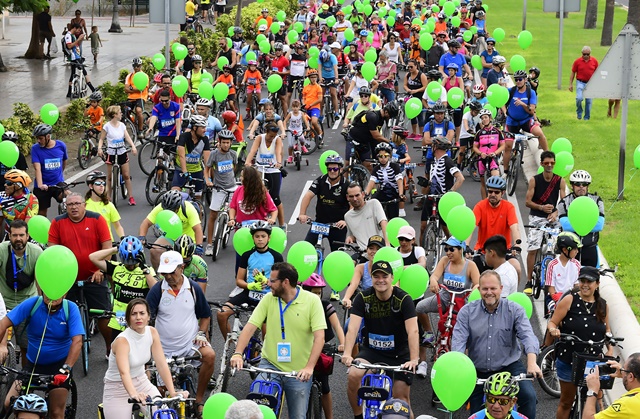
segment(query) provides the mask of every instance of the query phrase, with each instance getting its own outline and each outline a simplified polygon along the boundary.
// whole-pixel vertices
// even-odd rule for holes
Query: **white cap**
[[[330,45],[331,50],[332,49],[342,49],[341,45],[339,44],[341,43],[335,42]]]
[[[167,251],[162,254],[160,258],[160,263],[157,272],[160,273],[173,273],[176,269],[176,268],[184,263],[183,259],[180,253],[176,251]]]

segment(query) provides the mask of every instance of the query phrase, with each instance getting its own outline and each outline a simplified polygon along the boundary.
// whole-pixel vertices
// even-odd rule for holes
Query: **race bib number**
[[[444,136],[443,128],[441,127],[435,127],[434,130],[435,135],[438,136]]]
[[[217,166],[218,168],[218,172],[221,174],[228,173],[233,171],[233,162],[230,160],[226,161],[224,161],[218,162]]]
[[[267,165],[273,164],[275,161],[275,156],[272,154],[259,154],[260,164]]]
[[[373,349],[380,350],[394,350],[395,348],[394,335],[381,335],[369,333],[368,341],[369,343],[369,347]]]
[[[164,128],[169,127],[175,125],[175,120],[176,119],[172,118],[170,119],[169,119],[161,121],[161,127]]]
[[[259,291],[249,291],[249,298],[253,300],[259,301],[262,300],[265,294]]]
[[[328,235],[330,231],[330,225],[319,223],[313,222],[311,227],[311,231],[312,233],[317,234]]]
[[[188,164],[195,164],[199,163],[200,159],[200,155],[198,154],[192,154],[190,153],[185,156],[187,165]]]
[[[112,141],[112,147],[115,148],[120,148],[124,147],[124,138],[120,138],[122,139],[116,139]]]
[[[61,168],[61,159],[59,158],[56,158],[52,159],[45,159],[44,166],[45,170],[56,170]]]
[[[278,343],[277,344],[277,361],[280,362],[291,362],[291,343],[289,342],[280,342]]]

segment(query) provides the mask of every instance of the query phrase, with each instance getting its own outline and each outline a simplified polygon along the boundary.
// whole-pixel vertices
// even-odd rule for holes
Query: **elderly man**
[[[591,56],[591,48],[585,45],[582,49],[582,56],[574,61],[570,78],[569,91],[573,93],[573,80],[576,79],[576,105],[577,119],[589,120],[592,103],[592,99],[588,98],[584,98],[585,104],[583,119],[583,109],[582,105],[583,99],[583,92],[587,84],[597,68],[599,64],[596,58]]]

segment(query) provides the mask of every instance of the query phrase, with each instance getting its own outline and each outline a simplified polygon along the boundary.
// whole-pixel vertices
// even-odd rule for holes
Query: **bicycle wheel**
[[[128,118],[124,118],[123,121],[125,125],[126,130],[129,134],[131,139],[135,144],[138,139],[138,137],[137,132],[138,132],[137,128],[132,121]]]
[[[545,272],[545,276],[548,269],[549,262],[553,259],[553,255],[551,258],[545,258],[544,261],[541,266],[540,273],[540,278],[538,279],[536,288],[533,291],[533,295],[536,300],[540,297],[543,287],[544,281],[545,283],[545,279],[542,275],[542,272]]]
[[[139,166],[142,171],[145,175],[150,175],[156,166],[156,162],[158,150],[158,143],[149,141],[145,143],[138,152],[138,160]]]
[[[507,177],[507,192],[509,196],[513,195],[516,189],[519,174],[521,166],[521,159],[520,152],[521,152],[519,143],[516,143],[516,145],[512,151],[512,155],[510,161],[509,173]]]
[[[408,182],[408,186],[409,202],[412,203],[414,202],[414,197],[416,193],[416,186],[414,181],[412,177]]]
[[[68,393],[67,400],[65,407],[64,418],[67,419],[75,419],[77,410],[78,395],[77,390],[77,386],[72,377],[70,380],[70,388]]]
[[[470,176],[474,181],[479,182],[480,182],[480,175],[478,169],[478,164],[477,160],[472,158],[470,161],[468,167],[467,165],[467,170]]]
[[[224,361],[222,376],[221,391],[225,393],[228,388],[229,380],[231,376],[232,369],[230,365],[230,361],[231,357],[235,351],[236,345],[234,341],[230,340],[228,344],[228,348],[226,353],[226,357]]]
[[[85,169],[88,167],[92,157],[91,154],[91,145],[88,139],[85,138],[81,140],[81,144],[79,148],[78,147],[77,159],[81,168]]]
[[[15,380],[15,374],[11,372],[7,372],[7,374],[0,375],[0,400],[4,401],[10,388],[13,384]],[[14,344],[8,341],[7,346],[8,354],[6,359],[2,364],[3,366],[15,369],[17,362],[16,354]]]
[[[80,80],[78,76],[76,75],[72,83],[72,88],[71,99],[75,99],[80,98]]]
[[[308,407],[307,414],[307,419],[322,419],[321,397],[321,393],[318,383],[314,382],[311,387]]]
[[[196,22],[194,26],[194,28],[195,32],[200,34],[204,33],[204,31],[202,25],[198,22]]]
[[[432,274],[438,261],[437,257],[438,253],[437,246],[438,246],[437,239],[437,233],[435,224],[435,221],[430,221],[428,224],[424,233],[424,239],[423,246],[425,250],[427,263],[426,267],[429,274]]]
[[[85,305],[82,304],[78,306],[79,310],[83,328],[85,330],[85,334],[83,338],[81,353],[83,372],[86,377],[89,369],[89,340],[90,338],[87,321],[87,309]]]
[[[166,170],[161,166],[157,167],[159,168],[154,169],[148,177],[145,187],[145,194],[147,201],[149,205],[154,206],[157,201],[158,197],[169,189],[168,180],[168,174]]]
[[[223,246],[224,238],[226,227],[228,220],[228,214],[225,212],[221,212],[217,217],[214,229],[214,237],[212,241],[213,247],[212,260],[216,262],[221,247]]]
[[[555,346],[548,346],[537,356],[537,363],[540,368],[542,373],[542,377],[537,378],[538,382],[543,390],[548,394],[556,398],[560,398],[560,386],[556,371],[555,356]]]
[[[296,154],[294,157],[295,166],[298,171],[301,169],[301,161],[302,159],[301,154],[296,153]]]
[[[312,136],[307,136],[300,142],[303,144],[307,151],[305,153],[303,148],[302,153],[304,155],[309,155],[314,152],[316,151],[318,145],[316,141],[317,136],[311,137]]]
[[[113,165],[112,171],[111,182],[111,200],[116,209],[118,205],[118,191],[120,180],[120,169],[118,165]],[[117,155],[115,158],[117,159]]]

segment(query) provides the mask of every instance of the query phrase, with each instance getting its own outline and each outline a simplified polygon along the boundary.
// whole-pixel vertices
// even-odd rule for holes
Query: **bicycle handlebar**
[[[294,378],[298,375],[296,371],[284,371],[274,370],[256,367],[246,363],[242,366],[242,371],[262,373],[269,375],[271,374]]]
[[[83,184],[86,182],[84,181],[77,181],[75,182],[68,183],[64,182],[63,181],[61,185],[49,185],[48,188],[51,189],[57,189],[61,191],[68,190],[66,189],[72,188],[78,185]]]
[[[393,366],[374,364],[365,363],[360,361],[355,360],[350,364],[354,367],[358,369],[375,369],[395,372],[414,373],[410,370],[405,369],[401,366],[403,365]]]
[[[616,337],[612,336],[610,337],[606,337],[599,341],[588,340],[584,340],[575,335],[562,333],[559,338],[560,341],[570,342],[571,341],[576,341],[580,343],[585,344],[589,346],[601,346],[607,343],[611,345],[616,346],[618,342],[624,341],[624,337]]]
[[[456,291],[449,289],[446,285],[442,284],[439,284],[440,289],[442,289],[448,292],[453,295],[462,295],[466,293],[470,293],[474,290],[472,289],[467,289],[460,291]]]
[[[523,373],[516,375],[512,375],[511,378],[512,380],[517,382],[522,381],[531,381],[535,378],[534,374],[524,373]],[[489,378],[481,379],[479,377],[476,381],[476,385],[481,385],[485,383]]]
[[[178,396],[166,398],[163,398],[159,396],[154,397],[153,400],[149,395],[144,402],[140,402],[133,398],[128,398],[128,403],[134,404],[144,405],[159,406],[163,404],[167,404],[176,401],[183,401],[196,400],[193,398],[187,398],[185,399],[182,395],[178,395]]]

